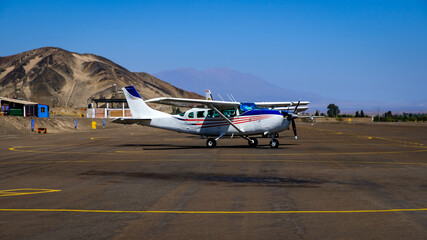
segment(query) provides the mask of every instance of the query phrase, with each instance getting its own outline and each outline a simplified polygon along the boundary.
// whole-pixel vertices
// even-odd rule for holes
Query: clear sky
[[[211,68],[224,67],[255,75],[284,88],[313,92],[323,96],[351,100],[405,101],[427,99],[427,1],[360,0],[274,1],[164,1],[160,0],[148,1],[10,1],[0,0],[0,57],[46,46],[53,46],[80,53],[94,53],[110,59],[130,70],[152,73],[183,67],[204,70]]]

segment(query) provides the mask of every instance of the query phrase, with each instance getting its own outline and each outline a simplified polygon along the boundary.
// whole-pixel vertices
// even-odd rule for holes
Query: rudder
[[[169,115],[168,114],[155,110],[151,108],[145,103],[140,95],[134,87],[135,86],[129,86],[122,88],[123,91],[125,96],[133,118],[149,118],[163,116]]]

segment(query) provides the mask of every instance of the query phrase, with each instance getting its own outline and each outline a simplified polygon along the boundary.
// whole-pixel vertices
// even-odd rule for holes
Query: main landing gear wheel
[[[258,145],[258,140],[255,138],[249,138],[250,140],[248,140],[248,143],[249,147],[254,148]],[[250,141],[251,139],[253,141]]]
[[[279,141],[276,139],[272,139],[270,142],[270,147],[273,148],[278,148],[279,144]]]
[[[206,143],[206,146],[209,148],[215,148],[216,146],[216,140],[213,138],[209,138]]]

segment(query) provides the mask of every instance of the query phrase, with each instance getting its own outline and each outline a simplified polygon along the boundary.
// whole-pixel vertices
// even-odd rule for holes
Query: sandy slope
[[[200,95],[177,88],[146,73],[135,73],[131,72],[119,65],[103,57],[92,54],[82,54],[74,53],[58,48],[47,47],[24,52],[16,55],[5,57],[0,57],[0,96],[20,98],[36,102],[47,104],[53,107],[83,107],[87,106],[88,100],[92,98],[123,98],[124,96],[119,93],[121,87],[129,85],[134,85],[145,99],[163,96],[179,97],[202,98]]]

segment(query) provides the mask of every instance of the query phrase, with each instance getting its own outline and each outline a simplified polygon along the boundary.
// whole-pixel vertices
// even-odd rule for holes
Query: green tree
[[[319,116],[320,114],[319,115],[319,110],[316,110],[315,115],[315,116]]]
[[[360,115],[360,117],[366,117],[366,115],[365,115],[363,110],[361,110]]]
[[[359,112],[360,111],[356,111],[355,116],[356,118],[360,117]]]
[[[393,116],[392,112],[391,111],[387,111],[389,112],[384,113],[384,117],[387,118],[392,118]]]
[[[339,107],[336,105],[332,103],[327,106],[328,111],[327,112],[328,117],[337,117],[340,112]]]
[[[174,115],[182,113],[182,112],[179,108],[179,107],[172,106],[172,110],[171,114]]]

